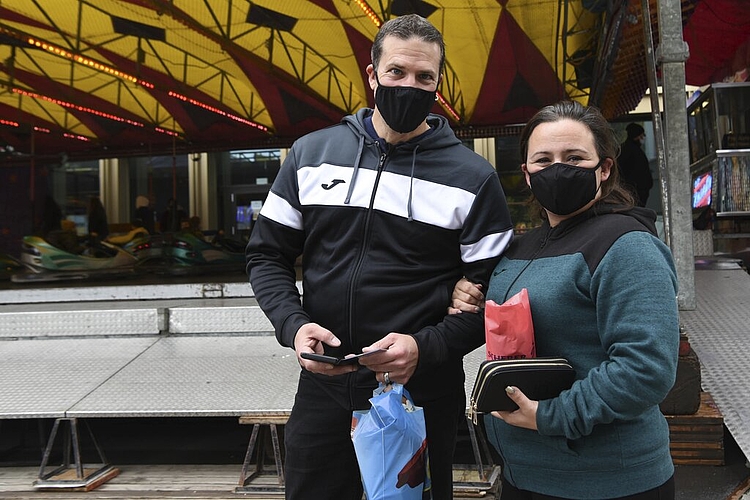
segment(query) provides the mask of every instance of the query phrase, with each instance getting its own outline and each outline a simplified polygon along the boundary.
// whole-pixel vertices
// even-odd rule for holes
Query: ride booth
[[[696,92],[687,108],[692,184],[692,204],[694,220],[694,248],[696,256],[720,256],[742,260],[746,270],[750,257],[750,82],[712,84],[702,92]]]

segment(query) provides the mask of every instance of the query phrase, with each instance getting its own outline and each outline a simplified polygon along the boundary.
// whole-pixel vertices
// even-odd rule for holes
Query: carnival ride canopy
[[[445,115],[457,131],[467,137],[493,135],[506,126],[522,123],[542,106],[566,97],[588,103],[592,86],[600,85],[599,101],[637,102],[645,92],[645,79],[607,95],[623,34],[612,29],[614,19],[642,19],[639,1],[572,0],[262,0],[3,0],[0,4],[0,144],[19,154],[45,158],[65,153],[71,157],[96,158],[182,151],[203,151],[287,145],[302,134],[337,122],[346,114],[374,103],[364,69],[370,62],[370,47],[379,26],[388,18],[414,12],[424,16],[442,31],[446,40],[446,66],[434,111]],[[730,42],[716,31],[711,39],[725,41],[721,50],[711,47],[709,67],[688,69],[697,86],[714,77],[718,68],[717,53],[728,54],[723,65],[748,38],[749,11],[741,0],[682,0],[686,28],[697,18],[690,35],[692,55],[710,28],[700,20],[712,17],[731,23],[738,35]],[[635,43],[640,58],[625,74],[643,74],[642,44]],[[606,39],[615,50],[601,49]]]

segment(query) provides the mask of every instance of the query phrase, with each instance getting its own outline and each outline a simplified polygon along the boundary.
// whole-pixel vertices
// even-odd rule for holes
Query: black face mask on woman
[[[568,215],[580,209],[593,200],[599,188],[597,185],[596,172],[601,166],[604,160],[603,158],[594,168],[588,168],[562,163],[555,163],[546,167],[539,171],[529,175],[530,187],[532,192],[541,205],[550,212],[559,215]]]
[[[375,100],[377,108],[388,126],[393,130],[400,133],[407,133],[416,129],[426,118],[436,99],[436,91],[428,91],[412,87],[391,87],[381,85],[376,74],[375,76],[378,86],[375,93]]]

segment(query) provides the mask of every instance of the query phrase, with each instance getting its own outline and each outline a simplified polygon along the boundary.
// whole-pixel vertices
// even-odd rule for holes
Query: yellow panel
[[[460,88],[466,108],[463,120],[471,116],[480,91],[497,25],[502,9],[498,2],[493,0],[476,0],[471,2],[451,1],[436,2],[435,5],[443,7],[428,18],[443,34],[446,46],[446,61],[450,66],[443,77],[451,78],[450,67],[460,77],[459,82]]]
[[[366,11],[382,16],[381,7],[390,8],[394,3],[381,0],[327,0],[332,12],[309,0],[146,0],[142,4],[116,0],[0,0],[1,7],[35,20],[24,25],[5,15],[0,25],[111,66],[119,65],[115,59],[107,61],[100,51],[109,52],[150,70],[135,76],[156,82],[158,91],[190,92],[192,88],[205,94],[236,115],[273,128],[272,117],[284,110],[268,110],[253,83],[260,73],[275,72],[274,78],[298,83],[303,92],[329,100],[337,109],[353,111],[365,104],[371,92],[364,75],[366,61],[357,61],[346,34],[348,29],[360,34],[368,49],[379,28]],[[574,78],[575,71],[561,52],[563,34],[558,32],[558,7],[566,8],[569,18],[568,55],[590,45],[599,17],[583,9],[580,0],[507,0],[505,8],[499,0],[425,0],[425,4],[438,8],[429,19],[445,36],[448,66],[440,93],[454,95],[463,120],[471,119],[482,86],[492,46],[500,17],[510,14],[558,74]],[[158,122],[170,130],[175,126],[169,113],[147,88],[43,50],[16,47],[14,68],[52,79],[127,109],[145,123]],[[74,116],[58,105],[23,98],[21,108],[72,130],[82,130]],[[246,21],[251,3],[298,20],[291,33],[252,25]],[[164,31],[165,42],[114,33],[112,15]],[[239,66],[236,54],[252,55],[250,69]],[[0,45],[0,61],[8,61],[13,47]],[[13,102],[15,96],[2,93],[0,102]],[[0,78],[9,81],[13,74],[7,70]],[[163,76],[160,80],[149,75],[150,71]]]
[[[158,101],[150,96],[143,87],[132,83],[126,83],[121,80],[83,65],[75,64],[70,60],[52,55],[41,51],[17,50],[14,66],[19,69],[43,76],[48,76],[58,81],[70,84],[77,90],[115,104],[125,109],[139,117],[141,122],[148,124],[153,122],[157,116],[166,116],[165,112]],[[138,97],[134,99],[122,88],[123,84],[129,86]],[[78,102],[71,96],[69,103],[84,105],[82,102]],[[19,87],[26,88],[25,84],[18,82]],[[44,90],[40,89],[36,93],[44,94]],[[164,125],[171,129],[171,125]]]
[[[563,76],[564,57],[562,41],[562,33],[558,33],[558,5],[567,6],[568,24],[568,31],[576,31],[568,34],[566,42],[568,55],[572,55],[577,49],[588,45],[593,37],[598,37],[599,33],[593,31],[596,26],[598,16],[584,9],[580,0],[571,0],[561,3],[556,0],[540,0],[533,2],[512,1],[508,3],[507,9],[519,25],[549,63],[551,67],[556,69],[558,75]],[[575,68],[568,63],[565,68],[565,72],[570,80],[575,74]],[[573,89],[569,88],[565,90],[570,93]],[[561,31],[563,26],[560,22]]]
[[[352,0],[333,0],[332,2],[336,7],[338,14],[341,19],[360,33],[367,39],[373,41],[378,31],[378,26],[368,17],[364,10],[360,7],[356,1]],[[372,11],[378,6],[376,5],[368,5]],[[371,2],[369,4],[376,4],[377,2]]]
[[[221,46],[218,42],[164,13],[159,19],[150,19],[147,24],[157,24],[166,28],[166,43],[152,41],[150,45],[140,47],[145,53],[144,65],[170,74],[189,88],[195,88],[212,97],[238,115],[272,127],[271,118],[259,96],[242,70]],[[186,14],[205,23],[220,37],[221,33],[213,24],[213,18],[203,3],[193,0],[176,5],[184,9]],[[130,37],[122,42],[136,43],[135,39]],[[252,102],[254,109],[247,109]],[[216,7],[217,2],[212,2],[212,7]],[[145,22],[142,15],[140,22]]]
[[[370,91],[364,87],[364,68],[360,67],[353,54],[341,22],[337,17],[309,2],[286,2],[282,3],[273,0],[256,3],[266,8],[298,19],[292,33],[287,32],[275,33],[273,40],[273,53],[269,52],[270,28],[256,27],[245,22],[244,18],[234,26],[232,32],[236,42],[243,48],[266,60],[272,59],[274,65],[291,75],[304,81],[310,88],[342,109],[346,109],[350,88],[358,108],[366,102],[365,95]],[[341,95],[329,88],[329,70],[336,76],[340,85],[344,87],[345,96]],[[241,35],[243,29],[248,31]]]
[[[154,11],[123,2],[100,0],[92,7],[85,3],[81,11],[81,22],[85,32],[81,35],[85,41],[99,46],[120,56],[136,61],[139,54],[139,38],[114,33],[110,15],[120,17],[151,26],[165,29],[167,43],[154,40],[141,40],[142,64],[183,82],[190,88],[195,88],[221,102],[233,113],[272,127],[270,115],[266,110],[262,100],[240,68],[231,60],[219,44],[172,18],[166,13],[160,16]],[[54,2],[44,1],[39,4],[53,17],[55,25],[68,35],[67,39],[49,30],[35,30],[25,25],[12,26],[63,48],[69,48],[78,30],[78,17],[77,0],[58,0]],[[70,78],[70,67],[62,60],[47,59],[52,61],[48,70],[53,78],[64,81]],[[46,22],[43,12],[22,1],[23,8],[14,9],[41,22]],[[102,83],[91,82],[92,75],[81,76],[80,65],[76,65],[74,75],[90,81],[85,90],[101,87]],[[85,55],[109,65],[115,64],[106,60],[84,45],[79,48]],[[96,95],[114,102],[117,96],[101,89]],[[155,116],[157,105],[155,100],[152,104],[140,103],[148,110],[148,114]],[[185,3],[186,7],[201,6],[202,2],[191,0]],[[225,73],[225,83],[220,85],[218,66]],[[143,114],[142,110],[132,110],[137,114]],[[247,109],[252,101],[253,110]]]
[[[83,135],[92,138],[96,138],[92,131],[78,121],[76,117],[69,113],[65,108],[47,101],[36,99],[26,96],[20,96],[14,93],[8,91],[0,93],[0,103],[8,105],[21,111],[38,117],[46,122],[54,123],[72,133]],[[6,119],[16,119],[11,116],[7,116]]]

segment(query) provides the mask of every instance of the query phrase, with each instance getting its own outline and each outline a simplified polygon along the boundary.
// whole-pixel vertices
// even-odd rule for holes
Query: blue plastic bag
[[[423,500],[431,498],[431,491],[425,423],[423,409],[414,404],[407,390],[400,384],[395,383],[390,386],[380,385],[370,400],[372,409],[365,411],[355,411],[353,415],[353,433],[352,437],[367,500]]]

